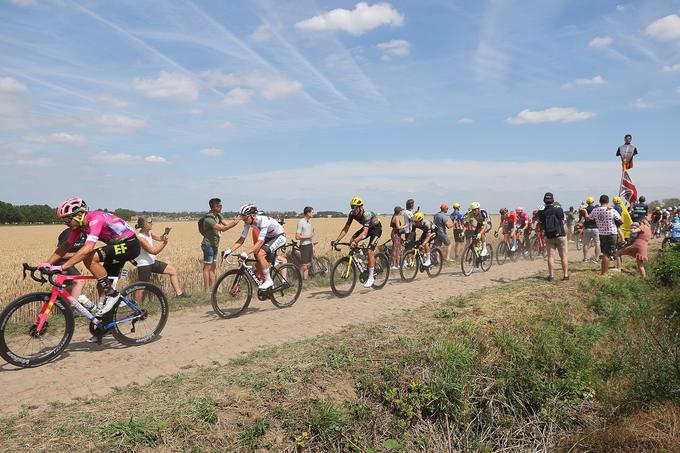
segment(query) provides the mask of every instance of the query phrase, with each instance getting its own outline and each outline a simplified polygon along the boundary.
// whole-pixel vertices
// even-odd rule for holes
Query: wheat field
[[[46,260],[55,249],[58,235],[65,228],[60,225],[32,225],[30,226],[4,226],[0,228],[0,248],[3,252],[0,258],[0,308],[25,293],[50,290],[49,285],[40,285],[29,278],[22,280],[21,264],[25,262],[33,264]],[[200,246],[202,238],[198,231],[196,221],[171,222],[158,219],[154,221],[153,232],[158,235],[162,234],[165,227],[172,227],[168,245],[156,258],[174,266],[179,270],[180,282],[185,292],[194,293],[202,291],[202,252]],[[345,218],[316,218],[312,220],[314,228],[315,253],[328,256],[333,260],[340,255],[332,250],[329,242],[335,239],[345,222]],[[221,235],[220,250],[230,247],[241,233],[244,224],[240,223],[235,227]],[[287,241],[294,239],[298,219],[286,219],[285,226]],[[154,282],[160,285],[169,296],[174,294],[167,277],[154,276]],[[381,217],[383,232],[380,243],[389,240],[389,217]],[[132,264],[126,264],[132,280],[136,279],[136,273]],[[345,239],[348,239],[360,226],[354,223]],[[82,273],[88,273],[81,263],[78,267]],[[93,284],[89,284],[90,288],[86,293],[93,295]],[[493,216],[494,229],[498,221],[497,216]],[[226,267],[218,266],[218,274]],[[249,237],[244,245],[253,243]],[[121,282],[121,286],[127,286],[126,282]]]

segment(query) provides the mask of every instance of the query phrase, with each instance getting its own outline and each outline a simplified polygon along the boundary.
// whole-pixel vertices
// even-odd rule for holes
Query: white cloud
[[[666,16],[651,23],[646,29],[647,34],[660,41],[670,41],[676,39],[680,39],[680,16],[676,14]]]
[[[523,110],[515,117],[510,117],[505,120],[507,123],[516,125],[525,124],[535,124],[549,122],[556,122],[567,123],[587,120],[593,118],[596,114],[592,112],[578,111],[574,108],[553,107],[540,111],[532,111],[527,109]]]
[[[204,112],[200,109],[191,109],[189,112],[190,114],[195,116],[200,115]]]
[[[17,6],[22,7],[29,7],[38,6],[38,3],[39,4],[37,0],[11,0],[11,4],[12,3]]]
[[[217,126],[216,127],[220,129],[231,129],[234,127],[233,123],[232,123],[228,121],[224,121],[224,122],[217,124]]]
[[[355,36],[357,36],[383,25],[388,25],[394,27],[398,27],[403,25],[404,17],[388,3],[380,3],[370,6],[365,2],[361,2],[356,4],[353,10],[338,8],[296,23],[295,27],[302,30],[324,31],[327,30],[343,30]]]
[[[146,162],[153,163],[167,164],[169,162],[164,157],[153,155],[151,155],[144,158],[145,163]]]
[[[671,73],[680,72],[680,64],[675,64],[671,65],[665,65],[663,68],[663,72],[667,73]]]
[[[28,142],[45,144],[49,143],[64,144],[77,146],[81,146],[87,143],[87,141],[84,136],[71,134],[63,132],[53,133],[47,136],[27,136],[22,138],[23,140]]]
[[[591,40],[588,45],[589,47],[602,49],[607,48],[613,43],[613,39],[609,36],[606,36],[602,37],[596,37]]]
[[[222,101],[224,105],[230,106],[234,106],[243,105],[249,103],[253,95],[253,91],[251,90],[239,87],[235,87],[227,93],[226,93]]]
[[[410,124],[415,123],[416,120],[415,117],[410,116],[408,117],[404,117],[399,120],[403,123],[407,123]]]
[[[150,98],[161,99],[166,99],[182,101],[193,101],[197,99],[199,91],[197,85],[194,80],[184,74],[161,71],[158,79],[135,79],[132,86],[143,95]]]
[[[637,98],[633,104],[634,107],[639,109],[643,109],[651,107],[651,104],[643,99],[641,98]]]
[[[259,25],[251,35],[251,37],[254,41],[261,42],[266,41],[272,38],[273,34],[270,25],[266,23]]]
[[[584,78],[579,78],[566,83],[561,86],[562,89],[568,89],[573,88],[579,86],[587,86],[600,85],[605,83],[605,81],[601,75],[598,75],[590,79]]]
[[[116,133],[128,133],[147,126],[145,120],[131,118],[120,114],[102,114],[94,121],[101,126],[104,131]]]
[[[474,123],[474,120],[468,117],[462,117],[457,120],[458,125],[459,124],[470,124]]]
[[[252,90],[257,91],[259,95],[266,99],[271,100],[286,97],[301,91],[303,86],[301,82],[289,79],[283,75],[267,73],[259,71],[254,71],[242,73],[230,73],[226,74],[219,71],[205,71],[201,75],[206,84],[217,87],[231,86],[236,87],[239,91],[232,90],[228,95],[229,99],[224,102],[229,105],[237,105],[249,102],[252,95]],[[230,104],[232,97],[235,102],[234,104]],[[246,88],[251,90],[244,91]]]
[[[11,77],[0,77],[0,93],[18,93],[27,91],[26,86],[17,80]]]
[[[107,151],[98,151],[93,157],[96,161],[111,163],[133,163],[141,161],[141,157],[139,156],[127,153],[111,153]]]
[[[124,108],[128,106],[128,102],[109,95],[103,95],[98,98],[98,100],[108,107],[116,109],[120,109]]]
[[[680,94],[680,87],[676,88],[675,92],[676,94]]]
[[[376,45],[377,48],[383,51],[382,59],[388,60],[393,57],[405,57],[409,55],[410,49],[410,42],[403,40],[391,40],[391,41],[380,43]]]
[[[619,5],[616,5],[616,10],[620,12],[621,12],[625,10],[625,6],[621,4],[617,4]]]
[[[224,151],[218,148],[206,148],[201,150],[200,149],[199,153],[204,156],[211,157],[219,157],[223,155]]]

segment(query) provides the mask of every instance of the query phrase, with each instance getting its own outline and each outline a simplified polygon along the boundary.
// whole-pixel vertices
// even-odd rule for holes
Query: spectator
[[[415,232],[413,228],[413,209],[415,203],[413,199],[408,199],[406,202],[406,208],[402,212],[405,222],[406,227],[404,232],[406,241],[412,241],[415,237]]]
[[[633,222],[639,222],[646,217],[649,211],[649,207],[646,202],[646,198],[644,196],[640,196],[638,202],[634,203],[631,208],[631,215]]]
[[[230,221],[225,220],[221,215],[222,205],[220,198],[211,198],[209,202],[210,211],[199,220],[199,230],[203,237],[201,248],[203,252],[203,273],[204,291],[209,291],[214,284],[216,277],[216,267],[221,233],[230,229],[237,225],[239,221],[238,217]]]
[[[626,134],[624,137],[624,141],[625,143],[617,148],[616,156],[620,157],[622,163],[622,167],[627,170],[633,168],[633,160],[634,156],[638,154],[636,146],[631,143],[632,139],[632,135]]]
[[[78,251],[84,246],[87,237],[86,233],[82,232],[65,255],[53,265],[57,266],[62,265]],[[82,293],[83,288],[87,280],[72,280],[69,286],[69,291],[73,297],[77,299]],[[58,235],[58,242],[57,247],[58,247],[65,243],[72,231],[71,228],[67,228]],[[76,266],[71,266],[63,270],[64,275],[82,275]]]
[[[444,244],[445,246],[444,260],[449,260],[450,252],[452,244],[447,232],[448,228],[453,228],[453,222],[447,213],[448,211],[448,205],[444,204],[440,204],[440,211],[433,217],[437,235],[435,239],[435,247],[439,244]]]
[[[592,242],[595,248],[595,254],[594,258],[595,262],[601,254],[599,233],[596,221],[589,218],[589,214],[595,209],[593,196],[589,196],[586,200],[586,207],[581,208],[579,212],[579,220],[583,225],[583,236],[582,240],[583,250],[583,261],[587,261],[587,256],[588,248]]]
[[[651,229],[647,220],[644,218],[639,222],[634,222],[631,226],[631,233],[636,235],[635,239],[630,245],[619,251],[618,256],[631,256],[636,258],[639,275],[642,279],[646,278],[646,271],[644,267],[644,262],[648,260],[648,243],[652,236]]]
[[[464,235],[464,214],[460,210],[460,203],[453,203],[453,211],[450,216],[453,223],[454,251],[454,260],[457,260],[459,256],[459,247],[463,244],[465,240]]]
[[[313,244],[312,240],[314,233],[313,227],[311,223],[311,219],[314,215],[314,210],[312,207],[306,206],[303,211],[304,217],[298,221],[295,237],[300,242],[301,266],[300,270],[303,279],[307,279],[309,276],[309,269],[310,269],[313,256]]]
[[[622,222],[622,218],[615,209],[609,206],[609,197],[604,194],[600,196],[600,206],[592,210],[587,216],[587,220],[595,220],[599,234],[599,237],[602,250],[601,275],[607,275],[609,268],[609,262],[612,257],[616,256],[617,228],[616,221]]]
[[[153,224],[153,220],[147,216],[140,216],[135,227],[138,231],[137,236],[140,243],[141,250],[139,255],[135,260],[137,267],[139,281],[150,282],[152,273],[168,275],[175,294],[177,298],[189,298],[192,296],[182,291],[179,281],[177,269],[173,266],[156,259],[156,255],[160,253],[167,245],[170,228],[165,228],[165,233],[161,236],[154,235],[151,231]],[[161,243],[154,247],[154,241]]]
[[[575,240],[573,236],[574,234],[574,227],[576,223],[577,218],[577,214],[573,206],[570,206],[568,211],[566,214],[566,224],[567,242]]]
[[[554,202],[554,197],[552,193],[546,192],[543,199],[545,207],[539,211],[538,216],[544,232],[547,251],[548,271],[548,275],[547,280],[552,281],[554,278],[554,249],[556,249],[561,261],[563,273],[563,280],[569,280],[567,246],[567,242],[565,228],[565,215],[562,208],[558,204]]]
[[[391,237],[393,245],[391,257],[392,264],[392,269],[399,269],[401,256],[402,242],[402,236],[405,232],[406,226],[405,218],[402,213],[403,209],[398,206],[394,208],[394,212],[390,222],[391,229]]]

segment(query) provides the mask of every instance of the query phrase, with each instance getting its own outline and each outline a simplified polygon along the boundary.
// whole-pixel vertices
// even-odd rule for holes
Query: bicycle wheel
[[[467,276],[471,275],[474,270],[476,263],[476,253],[474,250],[474,244],[470,244],[465,250],[461,258],[461,269],[464,275]]]
[[[506,242],[502,241],[497,245],[496,252],[496,256],[497,264],[499,265],[503,265],[507,259],[508,259],[511,252],[510,251]]]
[[[271,277],[274,283],[273,287],[270,290],[270,299],[275,306],[279,308],[286,308],[292,306],[297,300],[301,292],[302,286],[302,277],[299,268],[293,264],[288,263],[283,265],[271,268]]]
[[[240,315],[248,306],[252,298],[253,293],[252,282],[241,269],[232,269],[220,275],[216,281],[211,293],[212,306],[218,316],[225,319],[233,318]]]
[[[345,256],[337,260],[331,268],[330,281],[331,289],[335,296],[341,298],[349,296],[352,292],[356,284],[357,274],[355,267],[351,265],[349,256]]]
[[[402,256],[400,264],[400,273],[401,279],[408,282],[413,281],[416,277],[418,273],[419,269],[419,258],[416,253],[416,249],[411,249],[405,251]]]
[[[8,305],[0,315],[0,356],[13,365],[24,368],[35,367],[48,362],[59,356],[69,343],[74,331],[74,318],[70,307],[60,296],[56,299],[40,334],[36,333],[37,326],[36,322],[37,316],[42,312],[43,306],[50,300],[50,293],[30,293],[17,299]]]
[[[489,271],[493,264],[493,258],[494,252],[493,247],[491,247],[489,243],[486,248],[488,253],[484,256],[480,256],[480,265],[481,269],[485,272]]]
[[[427,275],[432,278],[438,276],[441,272],[443,265],[443,253],[439,248],[435,248],[430,251],[430,255],[431,265],[426,268]]]
[[[331,268],[331,263],[329,259],[323,255],[319,257],[314,257],[312,261],[311,265],[310,276],[328,276]]]
[[[389,260],[388,256],[383,253],[376,253],[375,256],[374,279],[374,283],[372,286],[373,289],[382,289],[386,284],[389,278],[390,269]]]
[[[110,330],[115,339],[123,344],[133,346],[147,344],[157,339],[166,324],[169,314],[168,299],[160,288],[150,282],[137,282],[120,291],[122,297],[134,303],[141,312],[131,307],[122,300],[103,318],[104,323],[116,322],[140,315],[140,317],[131,321],[124,321],[114,326]]]
[[[516,239],[515,244],[515,248],[514,252],[507,244],[506,247],[508,247],[508,256],[511,262],[515,262],[519,259],[520,249],[519,243]]]

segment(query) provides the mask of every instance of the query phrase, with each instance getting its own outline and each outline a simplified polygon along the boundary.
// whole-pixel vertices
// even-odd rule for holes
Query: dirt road
[[[56,361],[34,369],[17,369],[5,363],[0,364],[0,412],[14,413],[24,405],[44,404],[54,401],[64,402],[76,397],[86,397],[106,393],[114,386],[123,386],[132,382],[143,383],[155,377],[217,362],[222,363],[259,348],[313,337],[323,333],[334,332],[347,325],[373,321],[400,311],[409,310],[429,302],[474,291],[489,285],[497,285],[546,270],[545,260],[521,261],[500,266],[494,265],[487,274],[480,271],[467,278],[462,275],[459,266],[446,267],[438,278],[432,279],[421,273],[413,283],[402,283],[397,272],[393,271],[389,283],[381,291],[367,290],[358,285],[353,295],[345,299],[334,298],[329,288],[313,289],[305,292],[291,309],[280,310],[268,302],[252,301],[250,310],[239,318],[228,320],[219,319],[208,305],[171,314],[161,339],[149,345],[138,347],[125,347],[106,336],[103,346],[85,342],[89,334],[86,329],[79,330],[64,354]],[[579,253],[571,250],[570,259],[578,259]]]

